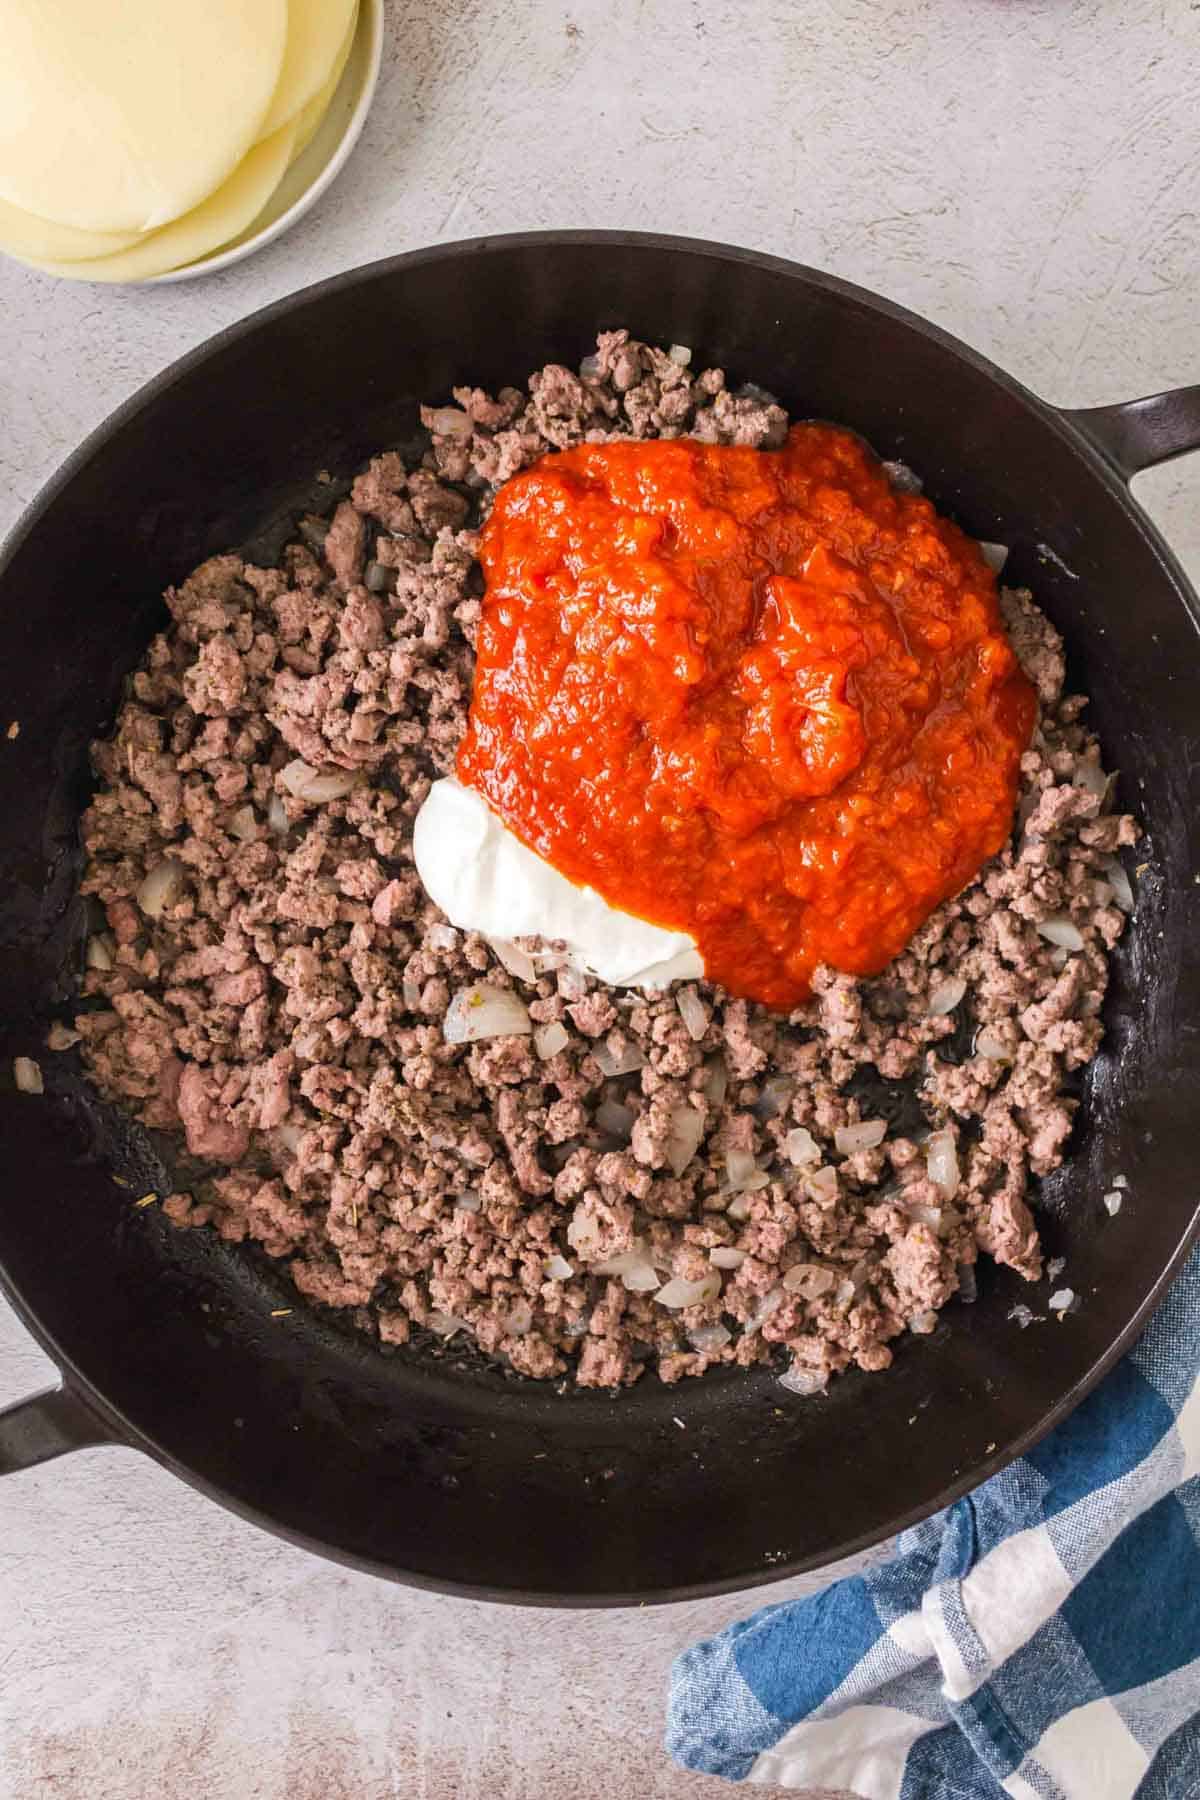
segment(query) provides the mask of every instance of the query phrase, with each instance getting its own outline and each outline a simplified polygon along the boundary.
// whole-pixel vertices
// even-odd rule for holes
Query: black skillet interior
[[[975,1483],[1065,1409],[1155,1294],[1194,1222],[1200,965],[1193,931],[1200,734],[1195,708],[1196,625],[1174,573],[1115,476],[1054,413],[945,337],[861,291],[773,261],[669,240],[557,233],[424,252],[349,275],[272,309],[181,364],[88,445],[32,516],[0,575],[6,653],[0,666],[0,1125],[6,1197],[0,1216],[0,1264],[26,1315],[118,1430],[269,1528],[394,1577],[498,1597],[591,1604],[663,1599],[768,1580],[879,1538]],[[109,1179],[81,1104],[53,1098],[72,1082],[43,1054],[52,1097],[39,1102],[11,1091],[8,1058],[39,1049],[81,927],[70,898],[88,739],[102,727],[157,618],[160,590],[210,552],[266,540],[319,495],[315,471],[346,477],[373,450],[414,440],[418,400],[446,398],[452,382],[513,383],[550,358],[577,363],[599,328],[620,323],[775,390],[794,413],[841,420],[921,471],[932,499],[975,535],[1012,545],[1012,565],[1064,631],[1123,795],[1148,828],[1136,928],[1118,957],[1106,1049],[1090,1075],[1072,1160],[1044,1193],[1046,1237],[1083,1305],[1069,1319],[1020,1329],[1007,1315],[1018,1299],[1044,1314],[1048,1291],[987,1270],[975,1306],[952,1305],[932,1338],[904,1342],[887,1376],[846,1376],[822,1400],[795,1401],[766,1373],[717,1375],[670,1390],[648,1380],[616,1399],[518,1382],[493,1371],[381,1352],[303,1307],[272,1320],[293,1298],[276,1271],[199,1233],[177,1233]],[[1124,1210],[1110,1220],[1100,1198],[1118,1172],[1130,1181]],[[124,1168],[139,1192],[145,1171],[130,1150]]]

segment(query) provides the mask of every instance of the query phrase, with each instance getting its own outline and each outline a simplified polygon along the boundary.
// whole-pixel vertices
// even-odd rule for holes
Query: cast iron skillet
[[[1148,1318],[1196,1231],[1200,968],[1195,917],[1200,751],[1196,706],[1197,596],[1126,490],[1135,470],[1200,445],[1200,388],[1076,414],[1054,411],[968,349],[899,308],[825,275],[738,250],[645,235],[548,233],[438,247],[356,270],[269,308],[175,365],[92,436],[28,513],[0,566],[0,1046],[4,1205],[0,1215],[3,1287],[62,1372],[62,1386],[0,1413],[0,1470],[18,1469],[85,1444],[140,1448],[228,1506],[294,1541],[389,1577],[469,1595],[553,1604],[617,1604],[672,1599],[765,1582],[871,1543],[958,1497],[1037,1440],[1078,1402]],[[977,536],[1013,545],[1012,564],[1064,631],[1124,796],[1148,826],[1136,927],[1117,960],[1105,1051],[1090,1075],[1072,1160],[1044,1192],[1046,1238],[1084,1304],[1069,1319],[1019,1329],[1006,1315],[1019,1298],[1043,1313],[1048,1292],[987,1271],[975,1306],[952,1305],[934,1337],[904,1342],[887,1376],[845,1376],[823,1400],[795,1401],[767,1373],[722,1373],[669,1390],[648,1379],[618,1399],[522,1383],[490,1370],[385,1354],[303,1307],[272,1320],[294,1298],[268,1265],[131,1205],[152,1172],[141,1149],[85,1105],[67,1059],[41,1053],[46,1018],[69,992],[77,946],[75,818],[87,785],[86,741],[111,718],[121,683],[155,625],[160,591],[209,553],[265,538],[331,488],[313,487],[319,468],[344,478],[375,448],[414,439],[417,401],[447,395],[452,382],[514,382],[550,358],[576,363],[601,327],[620,323],[775,389],[794,413],[844,421],[921,471],[933,500]],[[13,1053],[41,1055],[49,1093],[37,1100],[12,1089]],[[1100,1198],[1118,1172],[1130,1180],[1124,1210],[1110,1220]]]

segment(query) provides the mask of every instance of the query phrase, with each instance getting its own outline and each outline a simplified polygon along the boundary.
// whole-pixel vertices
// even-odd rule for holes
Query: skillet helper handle
[[[1193,385],[1118,404],[1082,409],[1064,409],[1064,414],[1127,479],[1143,470],[1200,448],[1200,385]]]
[[[100,1418],[70,1387],[60,1386],[19,1401],[0,1412],[0,1476],[28,1468],[78,1449],[120,1441]]]

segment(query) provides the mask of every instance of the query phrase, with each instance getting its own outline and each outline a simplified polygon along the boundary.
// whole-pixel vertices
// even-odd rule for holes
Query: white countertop
[[[207,281],[142,291],[61,285],[0,262],[0,532],[88,429],[175,356],[256,307],[337,270],[421,243],[519,228],[582,226],[662,229],[742,243],[824,267],[892,296],[967,339],[1054,402],[1089,405],[1200,379],[1195,81],[1200,12],[1180,0],[807,0],[392,0],[382,85],[362,144],[333,190],[291,236],[243,266]],[[533,1614],[403,1591],[315,1560],[232,1518],[135,1454],[94,1450],[0,1482],[0,1800],[568,1800],[695,1800],[721,1785],[673,1770],[659,1749],[665,1671],[675,1649],[757,1605],[813,1583],[640,1613]],[[1144,478],[1137,489],[1193,573],[1200,578],[1200,465],[1183,462]],[[47,1382],[51,1367],[0,1306],[0,1404]]]

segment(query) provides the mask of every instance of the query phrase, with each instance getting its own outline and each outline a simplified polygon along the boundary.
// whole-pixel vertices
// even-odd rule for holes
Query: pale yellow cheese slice
[[[118,233],[151,231],[195,208],[229,177],[262,134],[283,67],[288,25],[288,0],[0,0],[0,199],[43,218],[81,230]]]
[[[317,96],[325,84],[348,31],[357,0],[289,0],[287,40],[278,81],[261,129],[270,132],[294,117]]]
[[[331,74],[322,89],[296,116],[296,139],[292,154],[292,162],[296,161],[313,139],[331,103],[345,69],[353,44],[358,22],[358,7],[356,2],[353,7],[351,22],[342,45],[337,54]]]
[[[104,258],[74,261],[46,261],[29,258],[21,259],[45,272],[71,279],[99,282],[126,282],[143,280],[193,262],[215,250],[242,231],[260,213],[288,166],[297,129],[293,121],[252,148],[227,182],[197,208],[122,252]]]
[[[0,200],[0,250],[19,257],[64,261],[107,256],[136,244],[143,233],[107,233],[84,231],[47,220]]]
[[[291,121],[295,137],[288,168],[279,185],[267,199],[261,212],[239,233],[221,246],[222,251],[232,250],[256,235],[287,211],[303,191],[303,187],[287,192],[290,172],[321,127],[343,73],[353,45],[357,18],[357,4],[354,23],[325,89]]]

